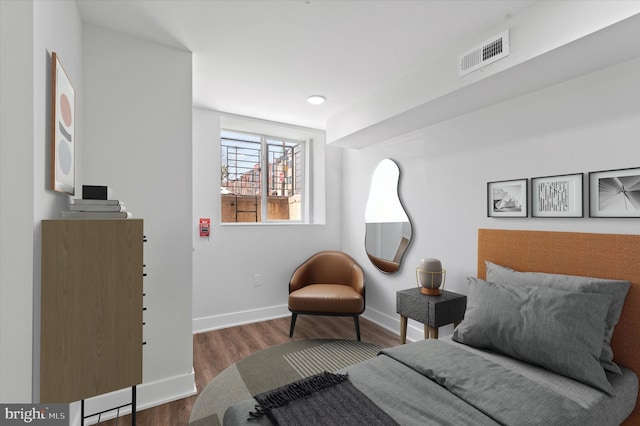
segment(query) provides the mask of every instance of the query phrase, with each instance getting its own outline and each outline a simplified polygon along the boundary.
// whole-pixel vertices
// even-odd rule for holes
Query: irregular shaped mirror
[[[400,174],[400,170],[397,164],[391,159],[384,159],[378,165],[373,173],[371,185],[365,213],[366,232],[365,241],[365,249],[372,263],[380,270],[387,273],[394,273],[399,270],[403,256],[411,240],[412,228],[408,217],[401,203],[398,191]]]

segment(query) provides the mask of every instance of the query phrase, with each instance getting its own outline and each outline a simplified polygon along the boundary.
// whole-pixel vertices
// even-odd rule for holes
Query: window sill
[[[282,222],[275,221],[271,222],[228,222],[220,223],[220,227],[228,227],[257,226],[312,226],[325,225],[322,223],[318,223],[296,222]]]

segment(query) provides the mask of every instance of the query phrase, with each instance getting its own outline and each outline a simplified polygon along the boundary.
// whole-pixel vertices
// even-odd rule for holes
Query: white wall
[[[33,4],[28,2],[0,2],[0,94],[0,184],[0,394],[0,401],[5,402],[31,401],[32,356],[33,238],[33,115],[34,90],[33,80]]]
[[[587,1],[539,1],[517,13],[508,15],[480,33],[470,32],[460,39],[448,40],[396,80],[388,83],[329,119],[327,126],[327,142],[356,148],[382,141],[387,137],[395,137],[389,130],[400,129],[405,133],[450,117],[471,111],[569,79],[631,58],[637,51],[637,45],[640,5],[638,1],[591,0]],[[508,56],[478,71],[458,77],[458,55],[488,40],[509,28],[510,52]]]
[[[313,138],[317,148],[313,159],[317,176],[313,182],[313,187],[317,192],[315,213],[316,224],[270,224],[266,225],[246,224],[220,224],[220,199],[219,195],[220,151],[219,135],[221,118],[228,123],[233,117],[225,117],[214,111],[195,108],[194,112],[193,133],[194,214],[192,231],[194,240],[193,273],[193,331],[197,332],[287,315],[288,282],[294,268],[315,252],[327,249],[340,249],[341,216],[340,218],[342,153],[339,148],[325,147],[324,132],[284,127],[272,131],[298,132],[301,136],[288,136],[303,139]],[[211,237],[202,239],[197,232],[197,224],[200,217],[211,217]],[[254,274],[261,274],[262,283],[260,287],[253,287]],[[319,197],[326,186],[325,197]]]
[[[41,233],[40,220],[47,218],[59,218],[59,213],[68,204],[69,196],[49,190],[50,182],[50,122],[52,113],[49,98],[52,92],[51,77],[51,52],[55,51],[69,78],[76,92],[75,129],[76,140],[75,149],[75,177],[76,195],[82,181],[83,135],[83,86],[81,20],[75,1],[63,1],[59,2],[37,1],[34,8],[34,132],[35,147],[34,154],[34,281],[34,370],[34,400],[39,394],[40,285],[40,274],[41,252],[40,247]]]
[[[144,281],[146,310],[144,332],[143,385],[138,388],[138,401],[141,408],[185,396],[195,392],[192,364],[191,302],[192,274],[192,183],[191,154],[192,124],[192,52],[179,50],[89,25],[84,25],[83,34],[85,122],[84,127],[84,184],[111,186],[115,197],[122,200],[135,217],[144,219],[145,233],[148,239],[144,249],[147,276]]]
[[[0,113],[1,166],[0,193],[1,216],[0,293],[0,340],[0,402],[26,402],[38,400],[39,386],[40,220],[58,217],[60,210],[68,200],[68,196],[50,191],[49,184],[50,139],[49,135],[51,83],[51,51],[57,52],[77,92],[76,128],[75,133],[78,139],[82,140],[82,69],[81,22],[75,1],[64,0],[56,2],[40,1],[0,2],[0,45],[0,86],[2,109]],[[76,150],[76,160],[82,159],[82,148]],[[81,168],[76,168],[76,183],[81,177]]]
[[[625,168],[640,167],[640,58],[466,115],[455,118],[362,150],[347,150],[344,156],[343,250],[353,254],[367,271],[367,309],[363,315],[399,331],[399,321],[395,309],[395,291],[415,285],[415,270],[421,257],[437,257],[448,271],[446,288],[466,294],[466,277],[476,273],[477,228],[496,228],[573,231],[604,233],[640,233],[640,219],[575,218],[486,218],[486,183],[493,181]],[[414,227],[414,236],[400,272],[391,276],[380,273],[368,262],[363,247],[365,228],[363,217],[370,177],[378,161],[388,157],[397,161],[401,169],[400,194]],[[421,338],[421,324],[410,330],[410,337]]]

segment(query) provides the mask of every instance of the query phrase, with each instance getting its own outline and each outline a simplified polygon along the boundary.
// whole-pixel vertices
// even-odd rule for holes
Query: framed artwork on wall
[[[589,172],[589,192],[590,196],[589,211],[589,217],[640,218],[640,167],[634,168],[594,172]]]
[[[528,217],[528,207],[527,203],[528,195],[528,179],[516,179],[518,180],[499,181],[487,183],[487,213],[488,217]]]
[[[64,69],[56,52],[52,52],[52,65],[51,134],[51,152],[50,189],[71,195],[75,194],[75,110],[75,91]]]
[[[531,195],[532,217],[583,217],[583,173],[572,174],[531,178]]]

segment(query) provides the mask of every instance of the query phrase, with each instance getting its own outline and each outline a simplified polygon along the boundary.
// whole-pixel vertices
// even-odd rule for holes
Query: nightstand
[[[407,289],[396,292],[396,310],[400,317],[401,328],[400,331],[402,344],[406,343],[406,336],[408,317],[424,324],[424,333],[425,339],[430,338],[438,339],[438,328],[445,325],[453,323],[455,327],[463,320],[466,307],[466,296],[461,294],[445,291],[440,296],[435,296],[423,295],[418,287]]]

